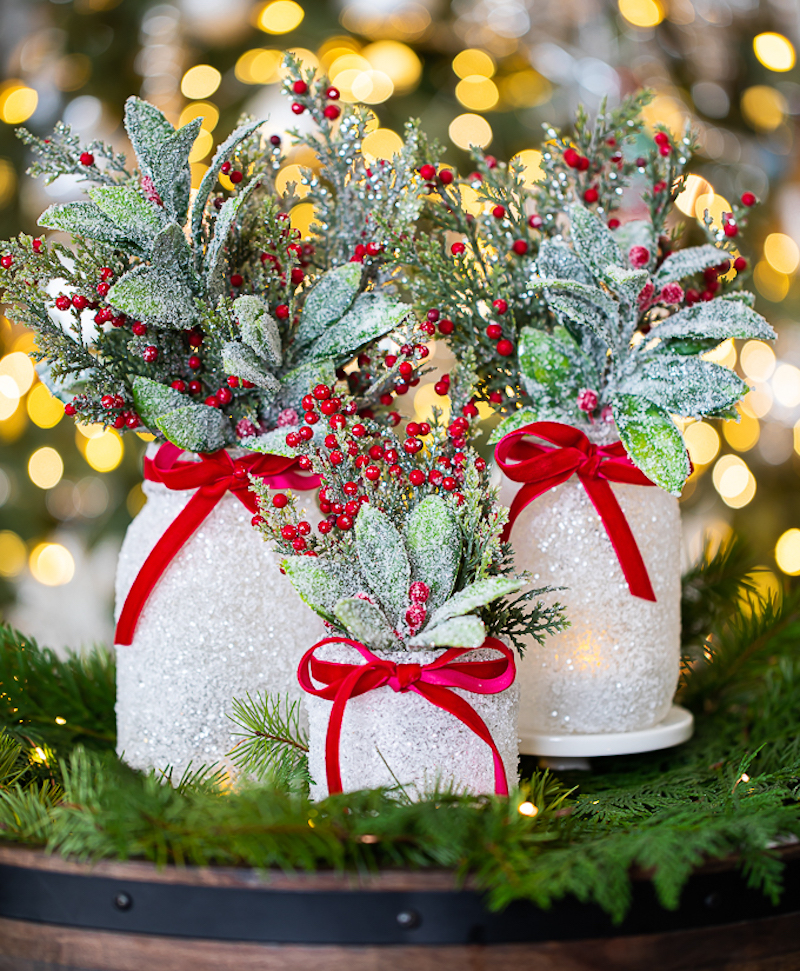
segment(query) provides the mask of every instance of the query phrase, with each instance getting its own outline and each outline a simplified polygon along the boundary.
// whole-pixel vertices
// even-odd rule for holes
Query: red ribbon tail
[[[192,497],[184,508],[163,534],[146,559],[128,593],[117,623],[115,634],[115,644],[130,645],[141,613],[151,593],[173,559],[215,507],[222,495],[209,494],[201,488]]]
[[[605,528],[616,554],[629,588],[631,595],[656,603],[656,598],[647,569],[635,538],[610,484],[607,480],[596,478],[585,478],[578,474]]]

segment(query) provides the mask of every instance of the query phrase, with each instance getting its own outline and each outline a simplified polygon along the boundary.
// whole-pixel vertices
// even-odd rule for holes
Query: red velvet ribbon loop
[[[514,523],[524,508],[540,495],[565,482],[574,474],[578,476],[590,498],[605,528],[616,554],[632,595],[655,602],[656,597],[642,556],[627,520],[609,483],[616,482],[646,486],[655,485],[631,461],[620,441],[604,446],[593,445],[580,429],[562,423],[545,421],[529,424],[503,437],[496,447],[495,460],[507,477],[522,484],[511,505],[509,520],[502,537],[508,541]],[[528,441],[530,435],[551,443],[544,445]]]
[[[154,588],[174,558],[227,492],[232,492],[252,514],[258,509],[256,496],[250,489],[249,474],[262,478],[267,486],[274,489],[308,490],[319,487],[319,477],[303,476],[294,471],[298,460],[282,456],[253,454],[234,460],[225,450],[201,454],[199,461],[178,461],[183,450],[168,442],[161,445],[154,459],[144,458],[144,480],[162,483],[169,490],[197,490],[158,541],[146,559],[128,593],[116,627],[115,644],[130,645],[141,613]]]
[[[492,649],[503,655],[499,659],[455,663],[457,658],[473,653],[473,648],[450,648],[429,665],[399,664],[372,654],[363,643],[341,637],[331,637],[318,642],[303,656],[298,669],[298,680],[303,689],[314,696],[333,701],[326,738],[326,771],[329,794],[342,793],[340,761],[340,738],[345,707],[351,698],[385,686],[397,692],[413,691],[457,718],[490,746],[493,758],[496,795],[508,796],[508,787],[505,769],[497,747],[485,723],[471,705],[451,688],[459,688],[478,694],[495,694],[507,689],[513,682],[516,674],[513,653],[497,639],[488,637],[480,649]],[[328,644],[345,644],[357,650],[365,660],[366,664],[352,664],[324,661],[314,656],[315,651]],[[312,681],[320,682],[324,687],[317,688]]]

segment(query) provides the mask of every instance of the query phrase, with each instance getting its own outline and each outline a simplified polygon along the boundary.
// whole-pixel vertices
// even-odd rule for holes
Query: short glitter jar
[[[536,586],[548,584],[566,588],[550,596],[564,604],[571,627],[547,640],[543,647],[532,641],[517,668],[521,695],[519,728],[522,752],[536,754],[526,737],[534,734],[586,734],[636,731],[657,725],[669,712],[677,684],[680,660],[680,513],[677,499],[657,487],[611,484],[639,546],[657,599],[655,603],[631,595],[611,541],[582,483],[574,478],[536,498],[517,518],[511,536],[517,568],[531,572]],[[519,486],[504,477],[499,496],[509,506]]]
[[[493,794],[495,790],[493,759],[489,746],[454,716],[412,691],[396,692],[389,687],[381,687],[350,699],[345,708],[340,743],[340,763],[343,791],[382,787],[401,788],[412,798],[419,798],[439,787],[475,794]],[[455,693],[467,700],[489,729],[504,764],[509,789],[518,782],[518,756],[517,721],[519,692],[516,682],[500,693],[483,695],[455,688]],[[309,721],[309,765],[312,799],[327,797],[325,745],[332,702],[310,695],[305,695]],[[441,651],[401,651],[383,652],[375,650],[374,655],[398,663],[429,664],[442,655]],[[351,647],[330,644],[318,649],[315,656],[322,660],[351,664],[364,663],[361,655]],[[472,651],[466,661],[496,660],[496,651]]]
[[[233,699],[266,692],[302,696],[295,672],[306,646],[324,635],[323,623],[300,600],[287,578],[280,573],[277,557],[250,524],[252,515],[234,495],[226,494],[169,565],[142,610],[131,646],[117,645],[117,752],[132,766],[143,769],[172,767],[177,777],[189,766],[218,763],[230,768],[228,754],[235,743],[236,727],[228,717]],[[192,491],[171,491],[159,483],[144,482],[147,503],[129,527],[120,554],[116,582],[116,611],[117,615],[138,572],[153,547],[190,499]],[[300,496],[312,507],[315,493]]]

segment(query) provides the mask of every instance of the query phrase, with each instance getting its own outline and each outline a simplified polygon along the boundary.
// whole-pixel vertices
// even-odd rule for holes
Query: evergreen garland
[[[748,883],[776,900],[781,890],[780,846],[800,837],[800,745],[795,724],[800,701],[800,665],[795,650],[800,632],[800,599],[762,600],[753,594],[748,564],[737,544],[720,552],[686,576],[684,609],[692,618],[681,700],[694,710],[698,728],[692,741],[669,751],[597,760],[591,773],[564,774],[558,778],[523,765],[524,782],[508,799],[464,797],[445,792],[423,802],[407,802],[399,792],[355,792],[312,804],[297,785],[297,763],[280,779],[230,788],[224,776],[205,767],[175,782],[158,773],[137,773],[100,748],[110,742],[54,723],[55,711],[71,712],[76,725],[107,731],[113,724],[113,670],[104,651],[62,662],[5,627],[0,632],[0,670],[4,688],[24,671],[35,675],[0,708],[0,838],[86,858],[143,858],[162,863],[221,864],[311,870],[323,868],[448,867],[486,891],[489,905],[496,908],[522,897],[544,907],[567,895],[597,903],[619,921],[630,902],[631,872],[648,871],[662,906],[674,908],[692,869],[707,860],[735,856]],[[238,707],[245,734],[253,739],[278,717],[290,739],[298,735],[292,714],[250,699]],[[265,753],[253,744],[243,764],[256,765]],[[522,802],[532,802],[539,811],[533,816],[518,812]]]

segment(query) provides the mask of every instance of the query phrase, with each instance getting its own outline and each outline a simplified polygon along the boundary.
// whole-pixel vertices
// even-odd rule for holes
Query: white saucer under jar
[[[681,719],[684,731],[659,732],[658,726],[671,716],[680,668],[681,523],[678,500],[657,486],[610,484],[630,526],[646,566],[656,598],[654,603],[631,594],[606,529],[581,481],[576,476],[539,496],[518,515],[511,534],[517,568],[531,572],[535,586],[549,584],[565,588],[550,596],[564,604],[570,627],[539,645],[532,640],[517,667],[520,690],[519,744],[522,754],[585,756],[654,749],[683,742],[691,733],[691,715]],[[509,506],[520,485],[503,476],[500,497]],[[606,444],[614,439],[606,425],[594,443]],[[614,735],[618,741],[604,744],[595,737]],[[627,733],[638,733],[636,742],[619,739]]]
[[[252,514],[232,493],[227,493],[171,562],[145,604],[130,645],[117,645],[117,752],[135,768],[172,769],[175,778],[188,768],[215,763],[230,769],[236,729],[229,716],[233,699],[269,692],[299,698],[296,669],[306,647],[325,633],[321,621],[302,603],[287,578],[280,573],[279,560],[251,525]],[[193,491],[171,491],[160,483],[144,481],[143,488],[148,501],[128,528],[120,553],[116,581],[116,618],[139,570],[158,540],[191,498]],[[314,491],[303,495],[311,523],[318,522]]]

